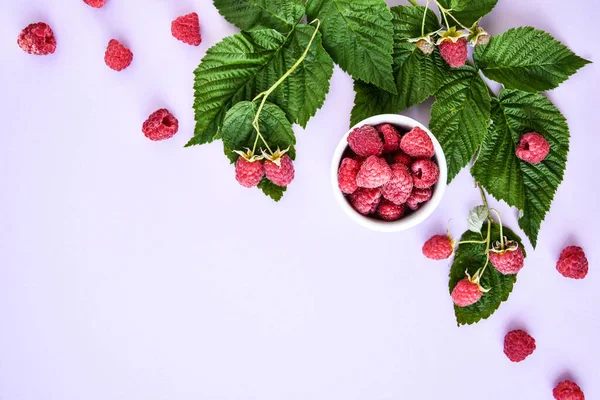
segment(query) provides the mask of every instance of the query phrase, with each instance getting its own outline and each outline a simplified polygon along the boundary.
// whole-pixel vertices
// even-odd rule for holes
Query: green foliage
[[[262,190],[265,195],[269,197],[276,202],[279,202],[283,196],[287,188],[276,185],[264,177],[259,184],[258,188]]]
[[[291,31],[294,27],[302,18],[305,12],[304,2],[301,0],[214,0],[214,4],[227,21],[235,25],[242,30],[247,30],[268,28],[272,28],[284,33]]]
[[[480,205],[473,208],[470,212],[468,218],[468,222],[469,230],[478,234],[481,230],[485,221],[487,220],[489,212],[488,208],[484,205]]]
[[[459,22],[468,27],[472,25],[485,15],[492,11],[499,0],[439,0],[440,4],[447,9],[452,9],[451,13]],[[449,19],[448,23],[453,24],[455,21],[450,18]]]

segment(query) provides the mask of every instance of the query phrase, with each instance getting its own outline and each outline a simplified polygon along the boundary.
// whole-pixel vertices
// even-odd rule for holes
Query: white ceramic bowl
[[[334,153],[331,168],[331,177],[334,195],[340,207],[353,220],[364,227],[381,232],[395,232],[407,230],[425,221],[435,210],[440,204],[447,185],[447,166],[445,156],[440,144],[427,127],[411,118],[395,114],[382,114],[367,119],[352,127],[341,139]],[[417,210],[397,221],[390,222],[379,220],[362,215],[355,211],[339,188],[338,183],[338,171],[342,157],[348,147],[347,138],[355,128],[365,125],[378,125],[384,123],[389,123],[407,131],[407,132],[418,126],[428,133],[434,145],[435,151],[435,158],[440,169],[440,177],[438,183],[434,186],[432,199]]]

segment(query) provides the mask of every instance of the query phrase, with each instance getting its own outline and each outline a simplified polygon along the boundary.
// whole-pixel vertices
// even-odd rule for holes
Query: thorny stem
[[[429,5],[431,0],[427,0],[427,1],[424,12],[422,23],[421,32],[421,36],[424,37],[425,35],[425,30],[424,32],[425,26],[426,18]]]

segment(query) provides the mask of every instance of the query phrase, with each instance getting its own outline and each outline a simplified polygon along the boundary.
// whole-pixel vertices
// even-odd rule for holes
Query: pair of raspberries
[[[341,191],[345,194],[355,210],[362,215],[373,215],[385,221],[395,221],[400,219],[407,213],[407,207],[411,210],[416,210],[432,198],[433,192],[432,188],[439,179],[440,173],[439,167],[432,158],[436,154],[430,137],[423,129],[416,127],[402,136],[397,128],[390,124],[382,124],[377,126],[365,125],[352,131],[348,137],[349,150],[338,171],[338,184]]]

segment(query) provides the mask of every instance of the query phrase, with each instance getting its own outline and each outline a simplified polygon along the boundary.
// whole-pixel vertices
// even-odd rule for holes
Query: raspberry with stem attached
[[[434,260],[440,260],[449,258],[454,252],[454,248],[456,243],[450,235],[449,233],[445,235],[435,235],[428,239],[423,246],[422,251],[423,255],[428,258]]]

